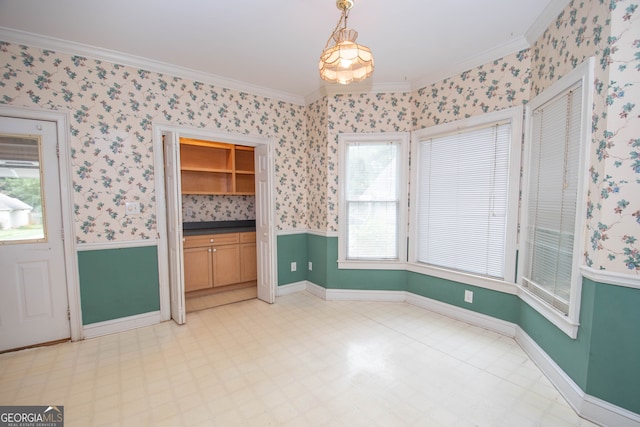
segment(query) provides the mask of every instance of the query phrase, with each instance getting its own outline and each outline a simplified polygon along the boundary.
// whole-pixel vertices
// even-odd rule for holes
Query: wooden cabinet
[[[180,161],[182,190],[182,194],[251,195],[255,194],[255,177],[254,148],[245,146],[198,140],[186,138],[180,138]]]
[[[256,240],[255,232],[248,232],[240,234],[240,243],[239,247],[240,253],[240,279],[242,282],[253,281],[257,280],[257,263]]]
[[[185,291],[188,292],[219,287],[257,280],[257,264],[255,246],[255,232],[244,232],[191,236],[186,236],[184,240],[184,269]]]

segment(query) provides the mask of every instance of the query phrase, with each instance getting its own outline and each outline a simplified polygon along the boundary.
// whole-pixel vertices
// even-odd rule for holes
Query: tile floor
[[[554,426],[594,426],[578,417],[544,376],[512,339],[403,303],[355,302],[326,302],[305,292],[280,297],[273,306],[254,300],[191,313],[183,327],[170,322],[105,337],[0,355],[0,405],[64,405],[65,426],[407,426]]]
[[[185,299],[185,308],[187,313],[201,310],[252,299],[257,298],[257,286],[253,286],[251,287],[236,289],[229,291],[206,295],[191,297],[187,295]]]

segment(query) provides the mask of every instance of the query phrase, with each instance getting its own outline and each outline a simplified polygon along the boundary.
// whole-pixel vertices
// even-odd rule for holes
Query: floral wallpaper
[[[152,139],[152,122],[158,122],[212,129],[232,133],[266,137],[275,142],[277,194],[276,226],[280,229],[306,228],[306,163],[304,107],[277,100],[112,63],[35,48],[0,41],[0,77],[1,103],[70,112],[70,141],[77,243],[92,243],[156,238],[156,209]],[[127,201],[139,201],[142,207],[140,216],[124,216],[124,206]]]
[[[337,135],[342,132],[375,132],[410,131],[525,103],[590,56],[597,58],[588,206],[584,209],[588,221],[585,263],[593,268],[640,274],[640,121],[638,112],[640,60],[638,0],[573,0],[530,49],[519,51],[409,93],[378,93],[331,95],[302,106],[130,67],[36,48],[0,42],[0,86],[2,103],[70,112],[74,199],[78,242],[149,239],[156,237],[154,179],[151,126],[154,121],[267,137],[275,143],[277,229],[337,232],[338,217]],[[244,206],[211,200],[188,200],[194,212],[189,217],[194,220],[220,214],[225,217],[251,216],[251,202]],[[134,200],[142,203],[141,216],[124,216],[124,202]]]
[[[413,106],[414,115],[413,120],[413,129],[420,129],[510,107],[521,105],[529,99],[530,93],[530,63],[529,50],[524,50],[488,63],[420,89],[415,94]]]
[[[399,132],[411,130],[411,106],[412,98],[410,93],[388,93],[364,94],[342,94],[334,95],[328,98],[327,140],[326,163],[327,203],[327,232],[338,232],[338,133]]]
[[[638,85],[640,78],[640,46],[638,1],[624,0],[592,0],[582,2],[572,1],[534,46],[532,64],[532,93],[536,95],[590,56],[596,58],[589,192],[588,204],[586,208],[588,245],[585,249],[585,263],[592,268],[640,274],[640,170],[638,166],[640,125],[638,109],[633,101],[640,99]]]
[[[182,195],[182,216],[184,222],[232,221],[233,220],[255,220],[255,196],[232,196],[210,195]]]
[[[622,270],[621,266],[626,267],[627,271],[640,274],[640,204],[640,1],[620,0],[610,2],[611,12],[611,32],[609,48],[610,54],[607,58],[609,63],[609,79],[606,99],[607,111],[607,125],[603,140],[599,140],[597,154],[605,161],[604,173],[597,182],[600,192],[601,217],[596,229],[592,230],[592,244],[598,251],[597,263],[595,267],[610,270]]]
[[[323,98],[310,104],[307,108],[307,131],[306,135],[308,146],[307,174],[308,180],[308,186],[307,190],[309,195],[307,200],[308,224],[309,228],[314,231],[324,231],[328,229],[328,225],[327,221],[328,215],[327,188],[327,142],[328,137],[327,116],[327,97]]]

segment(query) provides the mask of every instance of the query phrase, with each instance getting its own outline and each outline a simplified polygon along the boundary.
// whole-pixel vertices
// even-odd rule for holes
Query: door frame
[[[69,113],[62,112],[4,105],[0,105],[0,116],[22,119],[47,121],[56,123],[56,134],[59,154],[58,159],[58,165],[60,181],[60,194],[62,225],[61,236],[63,240],[64,265],[65,269],[69,316],[70,336],[72,341],[77,341],[83,339],[81,306],[80,299],[79,280],[73,207],[73,186],[71,170],[71,160],[69,125]],[[51,229],[52,236],[56,231]]]
[[[153,123],[153,143],[156,204],[156,224],[158,236],[158,260],[160,295],[160,309],[161,321],[171,320],[170,293],[170,287],[168,262],[177,262],[169,258],[167,228],[167,211],[165,187],[163,134],[167,132],[176,133],[178,138],[183,137],[207,140],[249,146],[267,145],[268,150],[271,180],[270,196],[267,202],[270,217],[269,232],[269,264],[271,268],[270,282],[271,294],[275,295],[277,284],[277,242],[275,232],[275,180],[273,140],[268,138],[218,131],[210,129],[163,123]],[[178,169],[175,173],[181,172]]]

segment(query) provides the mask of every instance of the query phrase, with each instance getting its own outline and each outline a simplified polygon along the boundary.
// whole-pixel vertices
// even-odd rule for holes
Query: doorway
[[[255,159],[255,240],[257,264],[257,298],[269,303],[274,303],[277,283],[276,260],[276,242],[274,225],[275,205],[273,154],[272,142],[268,139],[167,125],[155,125],[154,130],[154,147],[156,170],[156,191],[158,203],[157,213],[158,219],[159,241],[158,251],[160,271],[161,301],[161,316],[164,321],[171,318],[179,324],[184,323],[186,315],[185,290],[184,279],[185,275],[184,242],[182,210],[180,162],[180,138],[186,138],[253,147]]]
[[[70,216],[65,208],[70,205],[67,195],[68,164],[59,155],[62,141],[62,152],[66,154],[65,134],[60,130],[67,124],[64,116],[54,113],[44,113],[6,107],[0,110],[0,212],[0,270],[2,274],[0,290],[0,351],[80,338],[79,301],[75,275],[68,274],[73,263],[69,242],[73,235],[69,222]]]

